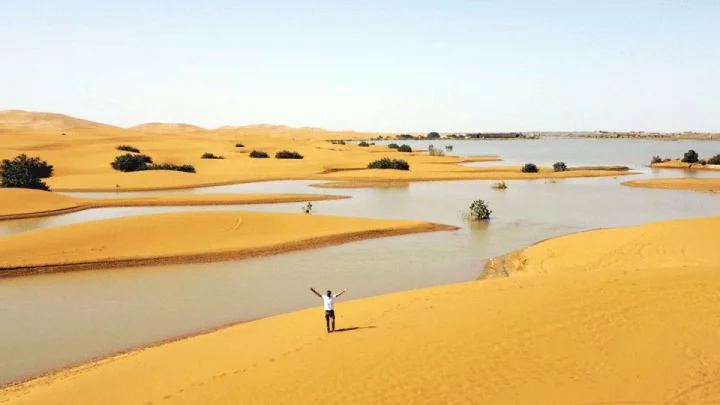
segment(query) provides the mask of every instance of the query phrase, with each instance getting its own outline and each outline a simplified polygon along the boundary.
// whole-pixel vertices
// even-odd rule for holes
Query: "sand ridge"
[[[275,254],[296,250],[308,249],[366,239],[414,233],[457,229],[456,227],[419,221],[369,219],[312,215],[229,211],[214,212],[183,212],[134,216],[87,222],[25,232],[8,236],[2,238],[3,254],[0,258],[0,276],[13,276],[43,272],[196,262],[222,261]]]
[[[622,185],[633,187],[679,190],[688,190],[700,192],[720,193],[720,178],[663,178],[661,179],[656,179],[638,180],[623,182]]]
[[[332,200],[350,198],[346,196],[313,194],[207,194],[173,195],[153,197],[103,198],[97,199],[72,197],[56,193],[36,190],[5,188],[0,188],[0,221],[65,214],[93,208],[161,206],[234,205],[283,203]]]
[[[78,367],[1,390],[0,400],[9,405],[34,404],[136,404],[140,403],[187,404],[314,404],[331,401],[345,404],[392,403],[437,404],[490,404],[529,403],[537,404],[624,403],[688,404],[720,402],[720,349],[716,346],[720,311],[717,292],[720,285],[720,254],[713,244],[720,217],[654,223],[633,227],[585,232],[546,241],[522,251],[526,269],[515,276],[409,291],[336,304],[339,333],[326,334],[320,307],[263,319]]]

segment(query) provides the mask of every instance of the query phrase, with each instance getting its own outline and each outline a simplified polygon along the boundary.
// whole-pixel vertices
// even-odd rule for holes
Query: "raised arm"
[[[347,289],[343,289],[342,291],[335,295],[337,296],[334,297],[338,297],[340,296],[347,291]]]
[[[314,288],[310,288],[311,291],[316,295],[321,298],[322,298],[321,294],[318,293]]]

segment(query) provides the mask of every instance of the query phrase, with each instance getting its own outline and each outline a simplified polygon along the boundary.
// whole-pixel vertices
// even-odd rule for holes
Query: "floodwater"
[[[347,300],[435,285],[474,280],[481,272],[486,260],[555,236],[592,229],[631,225],[666,219],[720,215],[720,196],[693,192],[631,188],[618,185],[623,181],[639,178],[666,177],[720,177],[720,173],[649,169],[644,166],[651,156],[676,157],[692,147],[705,157],[720,153],[720,143],[697,141],[665,141],[544,140],[538,141],[480,141],[434,142],[436,147],[451,142],[457,155],[497,154],[507,160],[504,164],[521,164],[529,161],[546,166],[560,159],[571,165],[618,164],[643,172],[639,175],[588,179],[563,179],[556,182],[519,180],[507,181],[507,190],[493,190],[490,181],[459,181],[411,183],[407,188],[379,189],[326,189],[308,188],[309,181],[268,182],[153,193],[125,193],[121,196],[181,193],[277,192],[343,194],[353,199],[315,202],[312,214],[424,220],[461,226],[457,231],[402,236],[364,241],[326,248],[230,262],[62,273],[0,280],[0,323],[3,327],[3,337],[0,341],[0,383],[26,378],[53,369],[124,350],[236,322],[263,317],[318,305],[317,298],[308,291],[309,287],[337,290],[348,287]],[[0,235],[100,219],[165,212],[212,210],[255,210],[300,213],[301,203],[233,206],[111,208],[90,210],[54,217],[0,222]],[[459,215],[474,199],[486,199],[494,213],[489,223],[468,226]],[[116,197],[118,193],[72,193],[96,197]],[[412,142],[414,148],[425,148],[429,142]],[[319,309],[317,328],[324,322]]]

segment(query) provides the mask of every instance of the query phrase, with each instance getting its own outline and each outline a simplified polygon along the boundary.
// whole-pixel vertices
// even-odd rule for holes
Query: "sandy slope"
[[[321,307],[269,318],[71,369],[0,391],[3,404],[316,404],[320,403],[365,404],[694,404],[720,402],[720,349],[717,344],[720,319],[720,253],[713,238],[720,223],[720,217],[656,223],[636,227],[580,233],[544,242],[520,252],[525,270],[516,276],[405,292],[337,304],[338,327],[349,329],[332,335],[325,334]]]
[[[430,231],[457,229],[449,226],[416,221],[367,219],[294,214],[238,212],[183,212],[177,213],[134,216],[81,223],[26,232],[1,238],[3,254],[0,258],[0,275],[18,275],[17,270],[43,271],[85,269],[92,268],[225,260],[266,255],[378,237]]]
[[[0,112],[0,128],[24,128],[35,129],[62,130],[79,127],[90,128],[119,128],[114,126],[77,118],[62,114],[37,112],[18,110],[4,110]]]
[[[720,193],[720,178],[688,178],[668,179],[663,179],[635,180],[622,183],[624,185],[634,187],[654,188],[659,189],[690,190],[702,192],[709,192]]]
[[[112,198],[100,199],[77,198],[51,192],[22,189],[10,189],[0,188],[0,220],[18,219],[54,215],[95,208],[112,207],[170,206],[223,205],[263,204],[330,200],[348,198],[344,196],[311,194],[206,194],[153,197]]]

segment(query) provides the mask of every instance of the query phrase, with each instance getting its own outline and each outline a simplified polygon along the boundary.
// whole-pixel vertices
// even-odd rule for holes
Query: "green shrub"
[[[241,148],[245,147],[242,143],[238,143],[236,144],[235,145],[236,148]]]
[[[663,160],[660,156],[656,155],[654,156],[653,156],[651,160],[651,164],[662,163],[663,161]]]
[[[712,157],[707,160],[707,163],[713,165],[720,165],[720,154],[719,154]]]
[[[195,167],[191,165],[180,165],[170,164],[164,163],[166,164],[155,164],[147,165],[143,170],[163,170],[176,171],[192,173],[196,173]]]
[[[409,165],[405,160],[395,159],[384,158],[371,162],[368,166],[369,169],[384,169],[405,170],[409,170]]]
[[[700,162],[699,163],[704,166],[707,164],[707,161],[703,159],[702,159],[698,161]]]
[[[53,165],[48,165],[46,161],[42,161],[39,157],[28,158],[27,154],[20,154],[12,160],[4,159],[0,168],[0,187],[13,188],[24,188],[50,191],[49,186],[40,179],[52,177],[54,170]]]
[[[445,155],[444,151],[438,148],[436,148],[432,145],[429,145],[428,150],[429,155],[432,156],[443,156]]]
[[[556,172],[567,171],[568,169],[565,163],[563,162],[557,162],[553,164],[554,171]],[[537,172],[537,170],[534,171]]]
[[[693,150],[689,150],[689,151],[685,153],[682,162],[687,163],[697,163],[698,161],[698,153]]]
[[[116,148],[117,150],[130,152],[139,153],[140,153],[140,150],[132,146],[128,145],[118,145]]]
[[[276,159],[303,159],[303,155],[299,154],[299,153],[294,151],[292,152],[285,150],[276,153],[275,156]]]
[[[447,145],[446,144],[445,149],[448,151],[453,151],[453,145]]]
[[[392,143],[388,145],[388,148],[393,149],[398,149],[399,147],[399,145],[395,143]]]
[[[312,210],[313,205],[312,204],[311,202],[308,202],[306,205],[301,208],[304,213],[309,214]]]
[[[370,144],[364,141],[362,141],[357,145],[360,147],[369,147],[370,145]]]
[[[146,170],[148,164],[153,164],[152,159],[148,156],[143,154],[139,155],[135,155],[128,153],[128,154],[117,156],[113,162],[111,162],[111,167],[116,170],[124,172],[133,172],[137,171]]]
[[[253,150],[249,155],[252,158],[269,158],[269,156],[266,152]]]
[[[537,173],[538,171],[538,169],[536,165],[532,163],[526,163],[522,168],[522,172],[527,173]]]
[[[224,157],[222,156],[214,155],[213,153],[207,152],[201,156],[201,159],[224,159]]]
[[[439,139],[441,137],[439,133],[435,132],[431,132],[427,134],[427,139]]]
[[[412,148],[408,145],[406,144],[402,144],[398,149],[399,152],[412,152]]]
[[[468,210],[467,215],[469,219],[477,221],[485,220],[489,220],[492,212],[489,208],[489,205],[483,200],[475,200],[471,205]]]

